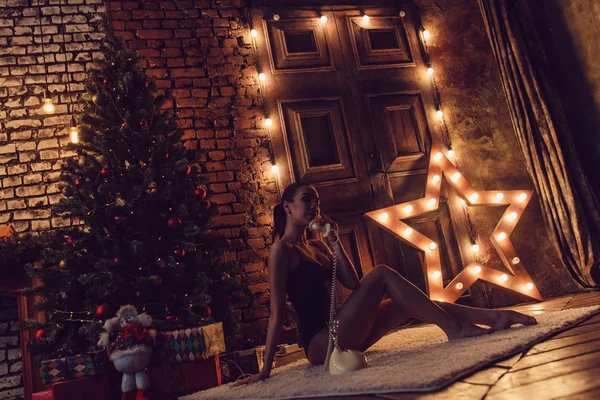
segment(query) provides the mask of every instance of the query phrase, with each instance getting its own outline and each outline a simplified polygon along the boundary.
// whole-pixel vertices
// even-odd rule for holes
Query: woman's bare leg
[[[506,329],[515,324],[532,325],[537,323],[536,318],[510,310],[494,310],[470,307],[456,304],[440,302],[436,301],[436,304],[455,317],[474,324],[480,324],[489,326],[496,331]]]

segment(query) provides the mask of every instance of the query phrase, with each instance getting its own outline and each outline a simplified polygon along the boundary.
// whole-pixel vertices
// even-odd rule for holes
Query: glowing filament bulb
[[[477,253],[480,249],[480,248],[477,244],[473,244],[471,247],[472,251],[475,253]]]
[[[428,201],[428,206],[430,207],[434,207],[436,205],[437,201],[435,198],[430,198]]]
[[[530,282],[525,285],[526,290],[532,290],[534,287],[533,283]]]
[[[477,274],[481,273],[482,269],[481,266],[477,265],[472,268],[472,272],[475,274]]]
[[[434,74],[434,69],[431,67],[430,66],[427,70],[427,74],[431,76]]]
[[[434,250],[437,248],[437,244],[435,242],[431,242],[428,246],[429,249],[433,251]]]
[[[422,34],[424,39],[427,40],[429,40],[431,36],[430,32],[427,30],[423,30]]]
[[[441,110],[437,110],[436,113],[436,117],[441,120],[443,116],[443,111]]]
[[[254,39],[255,38],[258,36],[258,33],[256,29],[252,29],[251,31],[251,35]]]
[[[279,167],[277,165],[273,165],[271,168],[272,173],[274,174],[278,174],[279,172]]]
[[[499,277],[499,281],[502,282],[506,282],[508,280],[508,276],[505,274],[503,274]]]
[[[441,276],[441,272],[439,271],[434,271],[431,275],[432,279],[439,279]]]
[[[512,212],[506,216],[506,219],[511,222],[516,220],[518,216],[519,215],[515,212]]]
[[[515,265],[520,263],[520,258],[518,257],[514,257],[512,260],[512,264]]]
[[[502,193],[497,193],[495,197],[495,198],[497,201],[501,201],[504,197],[504,194]]]
[[[280,15],[278,14],[274,14],[273,16],[273,20],[278,21],[280,20]]]
[[[475,193],[471,194],[469,198],[471,202],[473,202],[477,201],[479,197],[478,193]]]
[[[439,161],[443,158],[443,153],[439,152],[437,152],[434,156],[434,161],[438,162]]]
[[[406,236],[410,236],[412,234],[413,230],[413,229],[409,227],[404,230],[404,235]]]
[[[262,73],[261,72],[258,76],[260,81],[265,81],[266,79],[266,74]]]
[[[459,172],[457,172],[452,175],[451,180],[456,183],[459,179],[460,179],[461,175]]]
[[[71,127],[70,135],[71,139],[71,142],[75,144],[79,142],[79,136],[78,138],[79,133],[77,128],[78,127],[75,126]]]
[[[461,205],[464,205],[462,206],[466,205],[466,203],[464,199],[460,198],[459,200]]]
[[[463,289],[464,285],[460,282],[459,281],[456,285],[456,289],[460,290]]]
[[[435,175],[434,177],[433,175],[432,182],[435,183],[436,183],[440,181],[441,179],[439,175]]]
[[[273,123],[272,119],[268,118],[265,121],[265,123],[267,127],[271,127]]]
[[[44,98],[44,104],[43,109],[45,113],[50,114],[54,113],[55,109],[55,107],[51,99],[49,98]]]
[[[328,19],[326,15],[325,17],[324,15],[320,17],[320,21],[324,24],[327,23]]]
[[[498,241],[502,241],[506,239],[507,235],[505,232],[502,232],[498,234],[496,238],[497,238]]]
[[[386,222],[388,220],[389,216],[390,215],[386,212],[384,212],[380,215],[379,220],[382,222]]]
[[[412,205],[408,205],[404,207],[403,211],[407,214],[411,213],[413,209],[413,206]]]
[[[370,21],[370,17],[369,16],[365,14],[366,15],[363,15],[362,19],[364,23],[368,23]]]
[[[455,155],[455,154],[454,150],[450,149],[449,151],[448,149],[448,156],[450,157],[454,157]]]
[[[522,202],[526,200],[527,199],[527,195],[526,193],[522,193],[517,197],[519,198],[517,198],[519,202]]]

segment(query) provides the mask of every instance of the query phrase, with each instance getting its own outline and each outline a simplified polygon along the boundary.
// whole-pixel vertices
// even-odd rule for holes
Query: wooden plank
[[[561,400],[580,400],[599,399],[600,397],[600,388],[599,388],[584,392],[583,393],[579,393],[561,398]]]
[[[489,388],[484,385],[475,385],[462,382],[457,382],[445,389],[437,392],[427,393],[409,393],[387,394],[380,394],[376,397],[380,399],[399,400],[476,400],[484,398]]]
[[[556,339],[561,338],[577,335],[583,334],[596,331],[600,329],[600,323],[593,323],[595,324],[583,325],[577,325],[577,326],[552,337],[552,339]]]
[[[582,326],[591,324],[595,323],[600,322],[600,314],[598,314],[581,323],[579,326]]]
[[[600,387],[600,380],[597,378],[600,373],[600,366],[588,369],[532,383],[524,386],[520,386],[486,396],[486,400],[498,400],[507,399],[511,400],[518,399],[554,399],[559,397],[571,395],[591,390]]]
[[[552,362],[580,355],[594,352],[600,350],[600,341],[593,341],[572,346],[547,352],[524,357],[520,360],[515,365],[511,370],[511,372],[533,367]]]
[[[544,342],[538,344],[531,348],[526,354],[527,355],[539,354],[548,351],[555,350],[572,346],[576,344],[588,342],[596,340],[600,340],[600,330],[588,333],[555,339],[548,340]]]
[[[504,360],[498,362],[493,366],[498,367],[511,368],[522,358],[523,354],[524,353],[519,353],[517,354]]]
[[[518,371],[511,371],[502,376],[494,386],[490,390],[489,394],[493,394],[505,391],[513,388],[530,384],[536,382],[582,370],[597,367],[600,363],[600,352],[596,352],[544,364],[539,366]]]
[[[491,367],[475,373],[468,377],[462,380],[462,382],[473,384],[492,386],[505,374],[509,371],[507,368],[494,367]]]

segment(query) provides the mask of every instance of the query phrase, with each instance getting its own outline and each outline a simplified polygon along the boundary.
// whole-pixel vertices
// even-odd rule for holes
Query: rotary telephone
[[[341,350],[338,344],[338,335],[339,324],[335,317],[335,290],[337,266],[337,252],[335,247],[333,247],[333,255],[332,278],[331,287],[329,327],[329,339],[326,359],[324,365],[332,375],[337,375],[361,369],[367,367],[367,361],[365,355],[361,352],[353,350]],[[310,222],[309,227],[311,230],[321,232],[324,238],[333,232],[330,223],[322,224],[320,220],[316,219]],[[337,232],[332,233],[337,237]]]

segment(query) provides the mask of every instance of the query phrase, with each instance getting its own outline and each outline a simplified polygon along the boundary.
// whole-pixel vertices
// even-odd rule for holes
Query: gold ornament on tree
[[[121,207],[125,206],[126,205],[126,201],[122,198],[121,197],[117,197],[116,200],[116,204]]]
[[[157,192],[157,188],[158,186],[156,182],[151,182],[148,186],[147,193],[149,194],[153,194]]]

